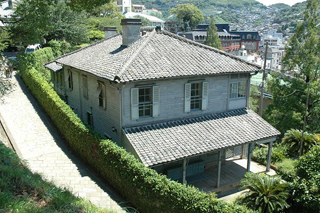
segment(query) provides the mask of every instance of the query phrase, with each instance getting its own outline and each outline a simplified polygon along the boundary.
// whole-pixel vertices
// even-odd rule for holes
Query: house
[[[128,12],[123,15],[127,18],[135,18],[139,17],[139,18],[141,17],[146,19],[150,21],[152,27],[153,26],[160,26],[162,29],[164,26],[165,21],[164,21],[161,19],[154,16],[141,13],[132,12]]]
[[[229,156],[247,153],[248,159],[247,168],[250,172],[250,160],[254,143],[269,143],[269,149],[268,168],[270,168],[271,147],[279,132],[255,113],[248,108],[249,102],[250,77],[260,70],[259,66],[249,63],[237,57],[221,51],[157,28],[141,28],[141,19],[122,19],[121,23],[123,31],[121,35],[115,35],[92,45],[60,57],[45,66],[52,70],[53,82],[60,85],[61,90],[57,90],[61,96],[65,96],[67,102],[83,121],[94,129],[112,140],[129,151],[146,166],[166,175],[170,178],[184,183],[190,178],[205,171],[208,165],[217,164],[220,178],[222,161]],[[219,177],[216,186],[220,184]]]
[[[259,48],[260,36],[258,32],[240,31],[230,31],[230,24],[216,24],[218,36],[219,36],[222,45],[222,49],[227,52],[236,52],[244,45],[249,53],[256,52],[260,49]],[[201,24],[191,31],[187,32],[179,32],[178,34],[182,36],[198,42],[203,43],[206,38],[207,30],[209,26],[208,24]]]

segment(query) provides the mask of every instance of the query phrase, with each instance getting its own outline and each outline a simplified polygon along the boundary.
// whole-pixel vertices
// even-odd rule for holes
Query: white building
[[[161,19],[154,16],[148,15],[142,13],[128,12],[124,14],[126,18],[136,18],[138,16],[148,19],[151,23],[151,26],[161,26],[162,29],[164,26],[165,21],[161,20]]]
[[[121,13],[131,12],[132,10],[132,1],[130,0],[118,0],[116,1],[118,6]]]

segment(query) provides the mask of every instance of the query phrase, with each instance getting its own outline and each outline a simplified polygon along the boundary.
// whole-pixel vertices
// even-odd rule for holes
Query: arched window
[[[248,34],[247,37],[248,40],[251,40],[252,39],[252,35],[250,34]]]

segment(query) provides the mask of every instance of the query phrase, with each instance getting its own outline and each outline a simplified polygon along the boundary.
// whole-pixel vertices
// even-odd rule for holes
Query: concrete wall
[[[93,128],[98,132],[104,135],[106,135],[112,138],[112,140],[120,144],[120,137],[121,132],[120,121],[120,97],[119,92],[118,85],[110,84],[110,82],[97,77],[72,68],[71,69],[73,76],[73,90],[69,90],[67,86],[66,93],[68,97],[68,103],[74,110],[83,121],[84,123],[88,124],[87,113],[88,112],[92,113],[93,119]],[[98,100],[97,90],[98,86],[98,80],[104,83],[106,90],[106,105],[105,109],[99,107]],[[88,82],[88,100],[83,96],[82,75],[86,75]],[[65,85],[69,85],[66,78],[65,77]],[[65,66],[65,75],[67,74],[66,69],[69,69]]]
[[[160,94],[159,117],[149,117],[136,120],[131,120],[131,89],[140,84],[138,83],[128,83],[123,90],[123,107],[122,111],[123,119],[123,126],[132,126],[167,120],[176,119],[191,116],[196,116],[209,113],[217,113],[235,109],[243,108],[247,106],[247,98],[242,98],[229,100],[229,92],[230,90],[229,85],[230,81],[235,81],[235,79],[230,79],[230,75],[219,75],[221,76],[179,79],[172,80],[152,81],[139,83],[143,85],[151,85],[160,87]],[[203,111],[202,110],[187,112],[189,113],[184,112],[184,106],[185,92],[184,85],[191,80],[200,80],[198,79],[208,82],[208,109]],[[246,77],[240,79],[243,81],[248,81],[249,75]],[[249,89],[247,94],[249,94]]]

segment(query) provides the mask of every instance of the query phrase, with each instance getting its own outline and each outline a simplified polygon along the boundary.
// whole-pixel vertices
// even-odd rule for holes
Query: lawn
[[[67,213],[76,212],[92,212],[109,213],[110,211],[99,208],[90,203],[90,202],[72,195],[68,190],[59,188],[55,186],[51,183],[43,180],[39,174],[33,174],[27,167],[25,163],[21,161],[18,157],[12,150],[8,148],[0,141],[0,212],[22,212],[26,213],[51,212],[69,212]]]

